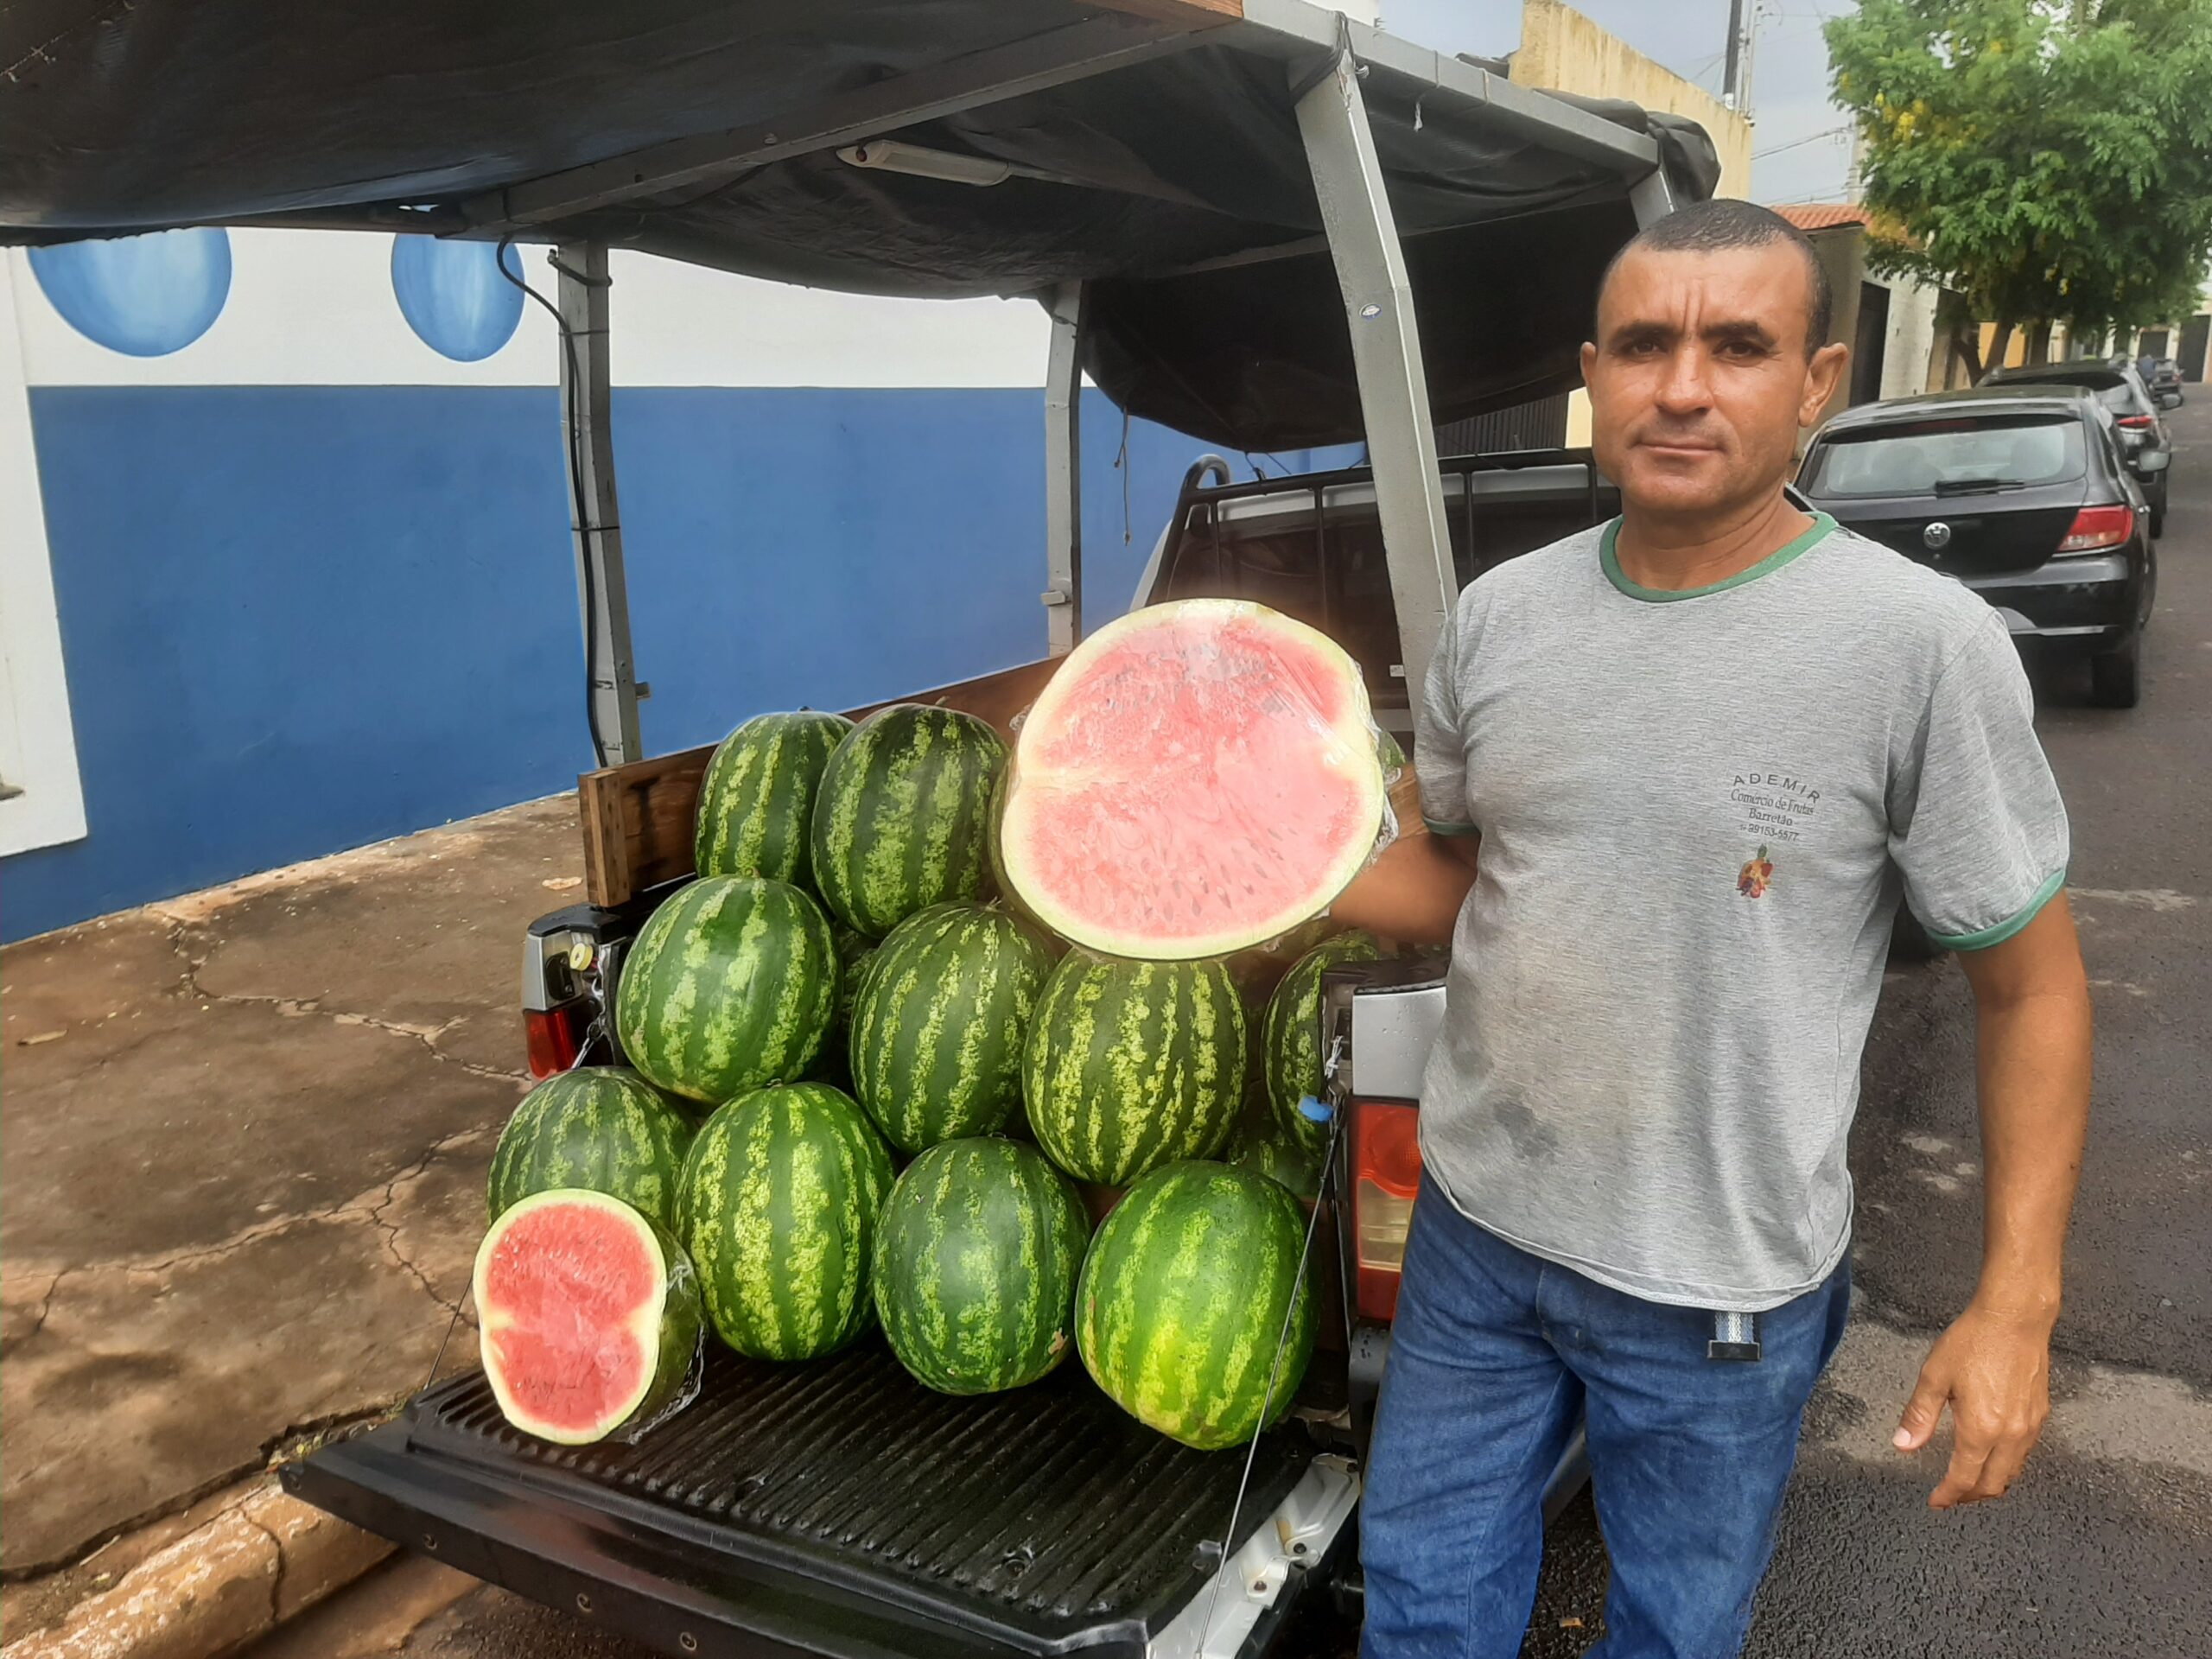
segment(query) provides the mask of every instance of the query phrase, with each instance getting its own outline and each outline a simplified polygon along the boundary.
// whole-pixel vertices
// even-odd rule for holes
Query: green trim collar
[[[1446,823],[1423,817],[1422,823],[1431,835],[1446,837],[1465,837],[1479,836],[1478,827],[1470,823]]]
[[[1807,551],[1838,527],[1834,519],[1826,512],[1815,511],[1811,525],[1789,543],[1753,565],[1716,583],[1680,590],[1652,588],[1637,583],[1624,575],[1617,559],[1616,541],[1622,520],[1618,517],[1607,523],[1601,534],[1600,561],[1605,574],[1614,588],[1630,598],[1648,602],[1673,602],[1719,594],[1780,569]]]
[[[2066,873],[2063,868],[2049,877],[2024,907],[2011,917],[1985,929],[1966,934],[1944,936],[1929,931],[1929,937],[1935,944],[1955,950],[1969,951],[1986,949],[2005,942],[2023,930],[2063,887]]]

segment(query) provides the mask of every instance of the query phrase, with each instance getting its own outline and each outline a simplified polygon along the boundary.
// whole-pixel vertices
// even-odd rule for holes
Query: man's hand
[[[1974,1299],[1932,1348],[1894,1443],[1904,1452],[1925,1446],[1948,1402],[1956,1431],[1950,1467],[1929,1501],[1937,1510],[2000,1496],[2016,1478],[2049,1414],[2049,1342],[2060,1307],[2063,1249],[2086,1135],[2090,1088],[2091,1010],[2076,936],[2063,892],[2010,939],[1959,957],[1976,999],[1979,1096],[1986,1175],[1982,1273]]]
[[[2002,1496],[2017,1478],[2049,1415],[2049,1320],[1983,1308],[1973,1305],[1936,1341],[1904,1413],[1893,1443],[1903,1452],[1917,1452],[1929,1441],[1948,1402],[1955,1428],[1955,1450],[1945,1476],[1929,1498],[1930,1507],[1941,1510]]]

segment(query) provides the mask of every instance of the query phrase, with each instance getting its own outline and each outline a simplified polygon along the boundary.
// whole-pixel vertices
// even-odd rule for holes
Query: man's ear
[[[1580,363],[1584,385],[1587,388],[1597,357],[1597,348],[1593,342],[1585,341],[1580,347]]]
[[[1842,342],[1831,342],[1817,350],[1809,359],[1798,421],[1801,429],[1815,424],[1834,392],[1849,358],[1849,347]]]

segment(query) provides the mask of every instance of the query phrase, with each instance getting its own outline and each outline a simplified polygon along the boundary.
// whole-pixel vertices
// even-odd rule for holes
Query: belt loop
[[[1708,1361],[1756,1362],[1761,1359],[1763,1351],[1759,1334],[1759,1315],[1755,1313],[1716,1312],[1713,1316],[1713,1334],[1707,1347]]]

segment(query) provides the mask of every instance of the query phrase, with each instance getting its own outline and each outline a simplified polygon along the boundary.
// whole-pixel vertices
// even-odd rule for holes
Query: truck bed
[[[1138,1656],[1212,1578],[1243,1461],[1241,1453],[1201,1453],[1170,1442],[1119,1412],[1072,1363],[1041,1384],[1003,1395],[956,1399],[923,1389],[873,1336],[839,1357],[798,1367],[748,1361],[709,1344],[699,1398],[635,1446],[552,1446],[506,1426],[480,1372],[429,1389],[390,1425],[324,1448],[285,1471],[286,1486],[304,1498],[407,1548],[673,1653],[827,1654],[847,1659],[978,1659],[1070,1652]],[[1260,1442],[1239,1534],[1268,1522],[1315,1458],[1314,1447],[1294,1423]]]

